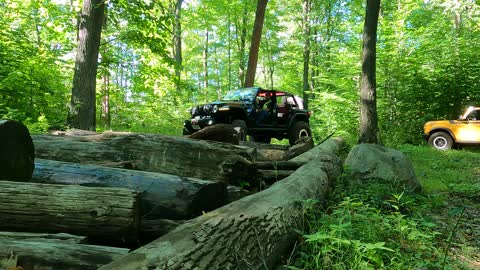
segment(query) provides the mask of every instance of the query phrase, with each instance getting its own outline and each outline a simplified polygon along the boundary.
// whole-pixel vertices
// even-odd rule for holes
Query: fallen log
[[[114,260],[128,253],[128,249],[89,245],[78,244],[56,239],[42,239],[37,237],[32,239],[15,240],[11,239],[4,239],[0,238],[0,269],[10,269],[10,267],[14,269],[35,270],[56,270],[60,269],[65,270],[93,270]]]
[[[327,140],[323,143],[306,152],[303,153],[293,158],[289,159],[289,161],[294,162],[307,162],[324,154],[324,148],[328,148],[329,147],[333,144],[337,143],[340,141],[344,142],[342,138],[336,137],[337,138],[332,138]]]
[[[296,170],[259,170],[259,177],[263,180],[264,180],[266,184],[270,185],[291,175]]]
[[[166,234],[185,222],[184,220],[175,220],[163,219],[151,220],[141,219],[140,241],[142,243],[148,243]]]
[[[30,134],[27,128],[21,123],[11,120],[0,120],[0,179],[11,180],[29,179],[32,175],[34,167],[34,148]]]
[[[30,182],[53,184],[73,184],[91,187],[111,187],[128,188],[141,194],[140,207],[140,216],[144,219],[190,219],[200,214],[204,211],[210,211],[224,205],[227,199],[227,192],[226,185],[221,182],[215,182],[166,174],[111,168],[85,164],[81,164],[41,159],[36,159],[35,164],[36,168]]]
[[[272,269],[283,255],[292,247],[297,237],[294,229],[302,229],[303,219],[302,202],[308,199],[324,200],[331,181],[341,173],[341,162],[336,153],[343,146],[343,140],[334,140],[323,147],[322,157],[313,159],[287,178],[276,183],[266,190],[243,198],[237,201],[182,224],[173,231],[113,262],[100,268],[99,270],[172,269]]]
[[[285,161],[266,161],[262,162],[256,162],[255,164],[258,170],[295,170],[306,164],[306,162]]]
[[[242,181],[251,181],[255,179],[256,171],[253,162],[255,158],[255,149],[222,143],[196,140],[181,137],[167,136],[156,134],[149,134],[113,132],[107,132],[96,135],[68,136],[42,135],[32,136],[35,146],[35,156],[40,158],[78,163],[92,164],[109,167],[123,168],[172,174],[182,176],[221,181],[228,183],[238,183]]]
[[[240,145],[251,148],[252,149],[256,149],[256,161],[267,161],[288,160],[288,153],[289,145],[282,145],[270,144],[250,142],[246,141],[241,141]]]
[[[51,234],[47,233],[38,233],[16,232],[8,232],[0,231],[0,242],[6,239],[11,240],[28,240],[41,239],[60,240],[71,243],[80,244],[87,243],[87,236],[80,236],[64,233]]]
[[[287,154],[286,152],[287,157],[286,159],[288,160],[293,158],[306,152],[314,148],[314,142],[312,137],[303,137],[299,139],[299,142],[289,148]]]
[[[208,126],[186,137],[193,139],[203,140],[207,140],[221,142],[237,145],[239,144],[239,140],[238,133],[232,125],[222,124],[214,124],[216,125]]]
[[[137,203],[137,193],[128,189],[83,187],[74,185],[57,185],[4,181],[0,181],[0,230],[9,231],[37,232],[54,233],[62,232],[86,236],[99,241],[107,240],[111,242],[131,242],[136,241],[139,221]]]

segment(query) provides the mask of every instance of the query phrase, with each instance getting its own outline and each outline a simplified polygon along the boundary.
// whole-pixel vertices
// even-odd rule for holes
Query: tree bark
[[[139,213],[137,201],[137,194],[133,191],[116,188],[99,188],[31,183],[4,181],[0,181],[0,230],[15,231],[58,233],[63,232],[88,236],[99,241],[122,242],[136,241],[139,221]]]
[[[37,183],[78,185],[90,187],[107,187],[126,188],[141,193],[140,208],[140,215],[144,220],[163,219],[189,219],[199,215],[204,211],[211,211],[225,204],[227,197],[227,191],[225,183],[208,181],[193,178],[181,177],[175,175],[147,172],[119,169],[49,160],[37,159],[35,172],[31,181]]]
[[[324,146],[321,158],[314,159],[287,178],[276,183],[268,189],[237,201],[185,223],[173,231],[151,243],[130,253],[122,258],[100,268],[100,270],[145,269],[262,269],[272,269],[286,252],[290,250],[298,236],[294,229],[302,229],[303,217],[302,202],[308,199],[324,200],[330,184],[341,172],[341,161],[336,155],[344,142],[340,140],[330,140],[329,146]]]
[[[376,50],[377,28],[380,6],[380,0],[367,0],[363,39],[362,60],[362,68],[360,113],[360,134],[359,143],[372,143],[376,144],[380,143],[380,139],[378,125],[376,103]]]
[[[72,95],[69,110],[68,123],[71,127],[88,130],[95,130],[96,126],[96,104],[95,100],[96,94],[96,79],[101,32],[104,19],[105,2],[102,0],[84,0],[83,7],[79,27],[79,38],[76,56],[73,82]]]
[[[11,120],[0,120],[0,179],[11,180],[22,180],[31,178],[34,168],[34,146],[29,131],[26,126],[18,122]]]
[[[181,34],[182,36],[181,19],[181,9],[183,0],[173,0],[174,5],[173,10],[174,17],[173,30],[173,54],[175,61],[175,78],[174,80],[177,91],[179,94],[181,90],[180,83],[181,85],[181,80],[182,60],[183,62],[182,53],[182,41]]]
[[[47,240],[59,240],[70,243],[75,244],[83,244],[87,243],[87,236],[80,236],[64,233],[53,234],[45,233],[36,233],[14,232],[6,232],[0,231],[0,242],[3,240],[25,240],[34,241],[37,239],[41,239],[38,241]]]
[[[38,135],[33,137],[36,150],[36,157],[40,158],[79,163],[92,164],[109,167],[136,169],[145,171],[165,173],[188,177],[220,181],[233,184],[255,178],[257,172],[253,163],[255,156],[255,149],[227,144],[188,139],[188,138],[151,134],[112,132],[105,132],[97,135],[69,136]]]
[[[270,185],[291,175],[295,170],[287,170],[274,169],[270,170],[259,170],[259,177],[268,185]]]
[[[309,94],[310,88],[309,80],[310,48],[310,13],[311,5],[310,0],[303,0],[303,14],[302,23],[304,36],[303,57],[303,91],[304,109],[308,109],[309,98],[310,92]]]
[[[268,161],[287,160],[288,158],[289,146],[285,145],[278,145],[261,143],[257,143],[245,141],[240,141],[240,145],[256,149],[256,162]]]
[[[93,270],[114,260],[128,253],[128,249],[72,243],[64,240],[52,239],[43,239],[36,237],[29,239],[12,239],[0,237],[0,269],[12,269],[8,267],[21,267],[25,270],[56,270],[60,269],[65,270]],[[21,268],[12,268],[16,270]]]
[[[268,0],[258,0],[256,13],[252,37],[248,63],[247,68],[247,73],[245,81],[245,87],[252,87],[254,86],[256,70],[257,66],[259,49],[264,21],[266,8]]]

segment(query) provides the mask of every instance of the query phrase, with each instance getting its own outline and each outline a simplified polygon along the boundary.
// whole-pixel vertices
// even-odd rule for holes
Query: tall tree
[[[174,17],[174,21],[172,25],[173,29],[172,34],[173,32],[173,54],[175,61],[175,77],[174,81],[176,86],[177,93],[181,90],[180,85],[181,80],[182,58],[182,41],[181,37],[182,33],[181,24],[181,9],[183,0],[176,0],[172,2],[172,6]]]
[[[251,47],[250,47],[248,64],[247,69],[247,73],[245,83],[245,87],[252,87],[254,84],[257,65],[258,59],[258,55],[260,43],[264,21],[266,8],[268,0],[258,0],[254,25],[251,42]]]
[[[360,103],[360,134],[359,143],[381,143],[379,133],[376,100],[376,52],[377,30],[378,21],[380,6],[380,0],[367,0],[366,13],[364,27],[362,57],[362,67]]]
[[[310,0],[303,0],[303,9],[302,24],[304,36],[303,59],[303,96],[305,109],[308,109],[309,93],[310,89],[309,78],[310,50],[310,31],[311,33],[310,24],[310,12],[311,4]]]
[[[95,100],[96,94],[96,77],[98,65],[98,60],[101,32],[104,20],[105,12],[105,4],[104,0],[84,0],[82,11],[80,18],[78,33],[78,43],[76,55],[73,82],[72,94],[67,122],[72,127],[87,130],[95,130],[96,126],[96,104]]]

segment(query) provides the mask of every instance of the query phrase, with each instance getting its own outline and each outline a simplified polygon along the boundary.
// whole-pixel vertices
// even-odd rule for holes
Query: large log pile
[[[266,190],[244,198],[185,223],[174,230],[151,243],[130,253],[122,258],[100,268],[101,270],[168,269],[271,269],[285,252],[294,244],[296,237],[295,229],[301,229],[303,212],[302,203],[306,199],[324,200],[329,188],[330,182],[340,174],[342,165],[340,160],[336,154],[343,144],[342,140],[329,140],[323,144],[318,156],[307,163],[287,178],[278,182]]]
[[[329,181],[338,174],[338,160],[334,153],[343,141],[330,140],[311,157],[289,161],[293,157],[300,157],[313,147],[313,141],[306,140],[292,147],[244,142],[238,145],[203,140],[217,139],[214,130],[224,130],[221,140],[236,144],[236,140],[226,138],[233,134],[231,127],[218,127],[193,138],[175,137],[152,134],[113,132],[98,133],[72,130],[51,135],[33,136],[36,157],[34,170],[32,141],[25,126],[16,122],[0,120],[0,131],[6,131],[0,146],[10,151],[2,151],[4,161],[14,157],[7,170],[12,176],[0,173],[0,183],[0,230],[14,231],[0,234],[0,269],[22,265],[23,269],[94,269],[115,259],[127,250],[87,245],[95,243],[133,247],[161,238],[141,249],[104,269],[144,269],[134,267],[139,265],[161,269],[190,269],[192,265],[205,269],[225,268],[246,270],[246,265],[261,265],[270,267],[277,258],[273,255],[286,250],[294,237],[292,229],[299,225],[299,202],[307,198],[322,199],[328,188]],[[265,188],[264,183],[274,186],[254,195],[254,191]],[[72,233],[83,236],[74,236],[48,233]],[[10,140],[15,147],[8,147]]]

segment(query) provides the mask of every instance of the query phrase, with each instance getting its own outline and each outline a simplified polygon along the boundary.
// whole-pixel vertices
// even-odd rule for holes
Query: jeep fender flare
[[[288,125],[290,128],[295,122],[299,121],[302,121],[308,123],[309,125],[309,120],[307,114],[306,114],[300,113],[302,114],[295,114],[295,116],[290,118]]]
[[[444,128],[437,128],[435,129],[434,129],[429,132],[429,136],[430,136],[435,133],[438,132],[444,132],[450,135],[455,142],[456,140],[456,138],[454,134],[450,129]]]

